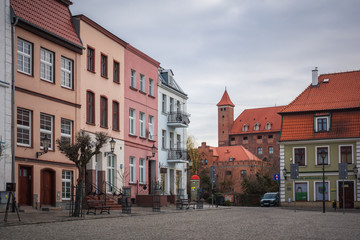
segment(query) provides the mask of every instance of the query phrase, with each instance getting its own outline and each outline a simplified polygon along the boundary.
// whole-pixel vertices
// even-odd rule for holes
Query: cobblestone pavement
[[[21,215],[24,219],[22,224],[15,223],[15,215],[11,215],[11,222],[7,224],[0,222],[0,233],[1,239],[67,239],[73,238],[78,239],[197,239],[315,239],[357,239],[360,235],[360,215],[358,211],[344,213],[340,212],[328,212],[324,214],[320,211],[299,211],[295,212],[290,209],[274,208],[258,208],[240,207],[206,208],[202,210],[176,210],[172,208],[162,208],[161,213],[153,213],[150,208],[133,208],[133,213],[129,215],[121,214],[121,211],[112,211],[110,215],[105,214],[93,216],[87,215],[83,220],[75,220],[64,215],[64,210],[57,213],[25,213]],[[32,215],[41,221],[24,222],[27,214]],[[52,214],[54,217],[53,221],[46,221],[45,214]]]

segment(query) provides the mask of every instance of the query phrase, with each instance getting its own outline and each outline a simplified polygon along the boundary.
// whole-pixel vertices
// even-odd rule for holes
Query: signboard
[[[290,164],[291,179],[297,179],[299,176],[299,166],[296,162],[295,164]]]
[[[215,172],[216,168],[213,166],[211,166],[210,169],[210,179],[212,183],[215,183],[215,176],[216,176]]]
[[[276,181],[280,180],[280,175],[278,174],[274,174],[274,180]]]
[[[348,164],[346,163],[339,163],[339,179],[347,179],[348,177]]]

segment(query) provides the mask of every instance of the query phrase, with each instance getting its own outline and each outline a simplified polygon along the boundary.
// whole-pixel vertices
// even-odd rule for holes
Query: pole
[[[323,160],[323,169],[322,167],[323,173],[323,213],[325,213],[325,173],[324,169],[325,171],[324,165],[325,167],[324,162],[324,157]]]
[[[343,185],[342,183],[343,193],[343,214],[345,214],[345,198],[344,185],[344,178],[343,181]]]
[[[213,180],[211,181],[212,183],[211,182],[212,196],[212,209],[213,207],[214,198],[213,189]]]
[[[296,188],[293,190],[295,191],[294,204],[294,212],[296,212]],[[295,183],[295,179],[294,182],[294,186],[296,186]]]

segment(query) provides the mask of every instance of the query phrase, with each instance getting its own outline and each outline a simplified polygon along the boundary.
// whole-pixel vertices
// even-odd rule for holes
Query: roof
[[[218,160],[216,161],[228,161],[231,157],[234,161],[238,161],[243,160],[241,161],[248,160],[257,160],[261,161],[261,160],[241,145],[237,145],[239,146],[230,146],[214,147],[210,147],[210,150],[213,150],[213,156],[218,156]],[[214,151],[215,148],[216,151]]]
[[[81,42],[75,30],[71,20],[71,15],[70,11],[68,7],[71,2],[69,1],[43,0],[11,0],[11,5],[13,9],[16,16],[21,20],[34,26],[46,32],[56,36],[66,41],[76,45],[80,47],[82,46]]]
[[[276,107],[271,107],[251,109],[247,109],[242,112],[236,119],[233,124],[230,134],[242,134],[270,132],[275,132],[281,130],[281,116],[277,113],[285,106],[278,106]],[[255,131],[254,128],[255,124],[260,124],[259,130]],[[270,123],[271,127],[270,129],[265,129],[266,123]],[[243,126],[245,125],[249,126],[247,131],[243,131]]]
[[[235,107],[235,106],[230,99],[229,95],[228,94],[226,89],[220,101],[217,105],[218,106],[230,106]]]
[[[161,82],[161,84],[163,84],[175,90],[186,97],[187,97],[187,95],[178,84],[175,80],[173,76],[174,76],[173,71],[170,69],[164,69],[160,67],[159,70],[159,79]]]
[[[352,71],[350,72],[333,73],[327,74],[323,74],[318,77],[318,85],[314,86],[310,85],[293,101],[279,112],[280,114],[296,112],[321,111],[340,109],[360,108],[360,71]]]

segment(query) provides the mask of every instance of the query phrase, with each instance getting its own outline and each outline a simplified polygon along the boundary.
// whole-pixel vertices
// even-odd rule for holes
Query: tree
[[[262,195],[267,192],[277,192],[278,190],[278,186],[277,182],[272,179],[268,174],[263,175],[263,174],[256,173],[255,177],[252,176],[244,178],[241,184],[242,186],[243,192],[246,194],[255,194]]]
[[[191,163],[192,161],[192,172],[191,170],[192,175],[195,174],[197,174],[201,166],[200,165],[200,156],[198,148],[195,147],[195,140],[193,136],[188,136],[186,143],[186,148],[188,155],[188,159]]]
[[[83,190],[85,172],[86,166],[93,156],[100,153],[100,150],[107,141],[108,139],[107,134],[103,132],[96,132],[95,137],[95,142],[92,141],[90,135],[84,132],[85,131],[81,131],[76,134],[75,142],[73,144],[69,141],[58,139],[56,141],[59,150],[70,160],[75,163],[78,170],[78,175],[76,193],[75,207],[74,216],[77,217],[80,215],[81,198],[81,194]]]

